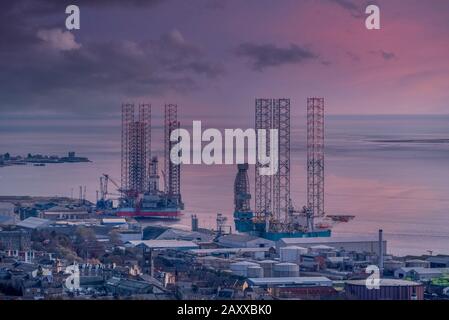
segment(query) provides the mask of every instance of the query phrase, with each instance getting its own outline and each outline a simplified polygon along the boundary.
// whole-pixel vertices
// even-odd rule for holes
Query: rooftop
[[[449,263],[449,256],[441,255],[437,256],[432,256],[427,258],[427,262],[428,261],[435,263]]]
[[[198,245],[193,242],[189,241],[175,240],[136,240],[127,242],[133,246],[137,246],[142,245],[148,248],[154,249],[173,248],[173,249],[178,248],[198,248]]]
[[[249,283],[254,286],[275,285],[283,285],[287,286],[290,285],[311,286],[315,286],[319,285],[323,286],[332,286],[332,280],[326,277],[277,277],[273,278],[248,278]]]
[[[48,226],[50,224],[50,220],[33,217],[30,217],[18,223],[17,226],[30,229],[34,229]]]
[[[123,289],[130,290],[139,290],[147,288],[152,285],[148,283],[147,282],[135,280],[127,279],[123,279],[115,277],[114,277],[110,279],[109,279],[106,284],[110,286],[118,287]]]
[[[413,271],[417,273],[422,275],[427,274],[445,273],[449,273],[449,268],[435,268],[415,267],[404,267],[399,269],[405,272],[408,272]]]
[[[225,235],[219,238],[219,241],[223,240],[228,241],[234,241],[245,242],[254,240],[258,239],[258,237],[250,235],[242,234],[228,234],[230,235]]]
[[[389,279],[384,278],[380,279],[379,284],[381,286],[413,286],[420,285],[420,283],[415,282],[406,280],[396,279]],[[356,285],[366,286],[366,280],[353,280],[349,281],[346,281],[347,284]]]
[[[288,244],[327,244],[339,242],[365,242],[370,241],[368,242],[378,241],[378,237],[375,235],[360,235],[356,236],[341,236],[321,237],[299,238],[284,238],[280,239],[283,243]]]
[[[126,224],[126,219],[122,218],[103,218],[102,221],[103,224]]]
[[[246,252],[250,253],[251,252],[266,252],[270,250],[271,249],[267,247],[264,247],[260,248],[226,248],[206,249],[194,249],[190,250],[191,253],[200,255],[203,254],[207,255],[208,254],[216,254],[237,253],[242,253]]]
[[[191,241],[206,241],[208,242],[213,240],[215,235],[211,234],[197,231],[188,231],[176,229],[168,229],[156,238],[159,240],[173,239]]]
[[[335,248],[330,246],[324,245],[315,245],[310,247],[312,248],[310,249],[321,250],[332,250]]]

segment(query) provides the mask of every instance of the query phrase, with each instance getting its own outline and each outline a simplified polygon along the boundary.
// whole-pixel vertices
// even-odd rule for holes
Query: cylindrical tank
[[[279,263],[274,265],[273,271],[274,277],[298,277],[299,275],[299,268],[298,264],[285,262],[286,263]]]
[[[247,274],[248,278],[262,278],[263,276],[263,271],[262,267],[258,266],[249,266],[247,269]]]
[[[280,248],[280,261],[282,262],[286,262],[299,263],[301,255],[305,254],[307,253],[307,249],[302,247],[294,246],[287,246],[289,247],[284,247]]]
[[[251,266],[260,266],[256,263],[255,263],[247,261],[242,261],[238,262],[230,264],[230,268],[233,273],[240,276],[247,277],[248,277],[248,268]]]
[[[263,273],[264,277],[273,277],[273,268],[276,263],[278,263],[277,261],[271,260],[262,260],[264,261],[260,261],[259,263],[263,270]]]

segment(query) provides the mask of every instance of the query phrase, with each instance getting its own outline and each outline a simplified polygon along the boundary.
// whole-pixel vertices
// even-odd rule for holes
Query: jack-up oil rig
[[[257,162],[255,168],[255,212],[251,210],[250,202],[251,198],[247,164],[239,164],[234,186],[234,199],[235,205],[234,218],[236,230],[242,232],[274,240],[287,237],[326,237],[331,235],[331,228],[335,223],[352,220],[353,216],[339,215],[326,216],[324,209],[324,98],[307,98],[307,205],[300,210],[295,210],[290,194],[290,99],[256,99],[255,108],[255,122],[256,136],[263,129],[267,130],[274,129],[278,130],[278,171],[273,175],[261,175],[259,169],[265,166]],[[267,155],[271,155],[269,136],[265,140],[265,148]]]
[[[184,207],[181,197],[180,186],[180,179],[181,169],[179,164],[173,164],[170,160],[170,151],[174,143],[169,139],[172,131],[179,128],[180,124],[177,118],[177,105],[169,104],[165,105],[164,138],[164,168],[162,172],[164,184],[163,191],[159,185],[159,162],[157,156],[152,156],[151,147],[151,106],[147,104],[139,104],[137,113],[134,104],[123,104],[122,110],[121,155],[121,184],[118,190],[120,194],[118,207],[112,211],[115,215],[123,217],[148,218],[160,218],[175,219],[179,218]],[[100,204],[110,205],[104,198],[107,191],[107,181],[111,179],[105,174],[102,180]]]

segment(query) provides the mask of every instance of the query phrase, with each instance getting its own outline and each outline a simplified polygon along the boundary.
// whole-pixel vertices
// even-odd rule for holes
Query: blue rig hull
[[[302,238],[325,237],[331,237],[331,229],[326,229],[308,232],[297,231],[293,232],[266,232],[264,224],[255,224],[253,220],[253,212],[234,212],[234,217],[235,227],[238,232],[244,233],[248,233],[252,235],[264,238],[269,240],[276,241],[280,240],[282,238]]]

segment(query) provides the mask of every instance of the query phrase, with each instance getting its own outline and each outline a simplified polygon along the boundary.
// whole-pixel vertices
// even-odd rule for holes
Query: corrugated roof
[[[223,240],[226,241],[232,241],[245,242],[254,240],[258,239],[258,237],[250,235],[236,234],[231,234],[222,236],[219,238],[219,242]]]
[[[25,228],[33,229],[41,227],[44,227],[50,224],[51,221],[50,220],[33,217],[30,217],[18,223],[17,226]]]
[[[420,285],[419,283],[411,281],[399,279],[391,279],[381,278],[379,281],[379,285],[382,286],[413,286]],[[366,280],[353,280],[349,281],[346,281],[347,284],[356,285],[366,286]]]
[[[297,238],[283,238],[279,240],[287,244],[311,244],[320,243],[325,244],[339,242],[363,242],[368,241],[372,242],[374,241],[378,242],[378,237],[373,235],[361,235],[359,236],[343,236],[321,237]]]
[[[446,268],[434,268],[416,267],[403,267],[399,269],[405,272],[408,272],[413,271],[419,274],[423,274],[422,275],[426,274],[430,274],[443,273],[443,270],[441,270]]]
[[[126,219],[122,218],[103,218],[102,221],[102,223],[111,224],[119,223],[120,224],[124,224],[126,223]]]
[[[333,281],[326,277],[274,277],[272,278],[248,278],[249,282],[255,286],[270,285],[315,285],[319,284],[322,285],[331,286]]]
[[[258,248],[224,248],[204,249],[193,249],[189,251],[195,254],[216,254],[231,253],[235,253],[242,252],[240,253],[247,252],[266,252],[270,250],[270,249],[271,248],[267,247]]]
[[[149,248],[198,248],[198,245],[193,242],[189,241],[175,240],[135,240],[127,242],[134,246],[143,245]]]

